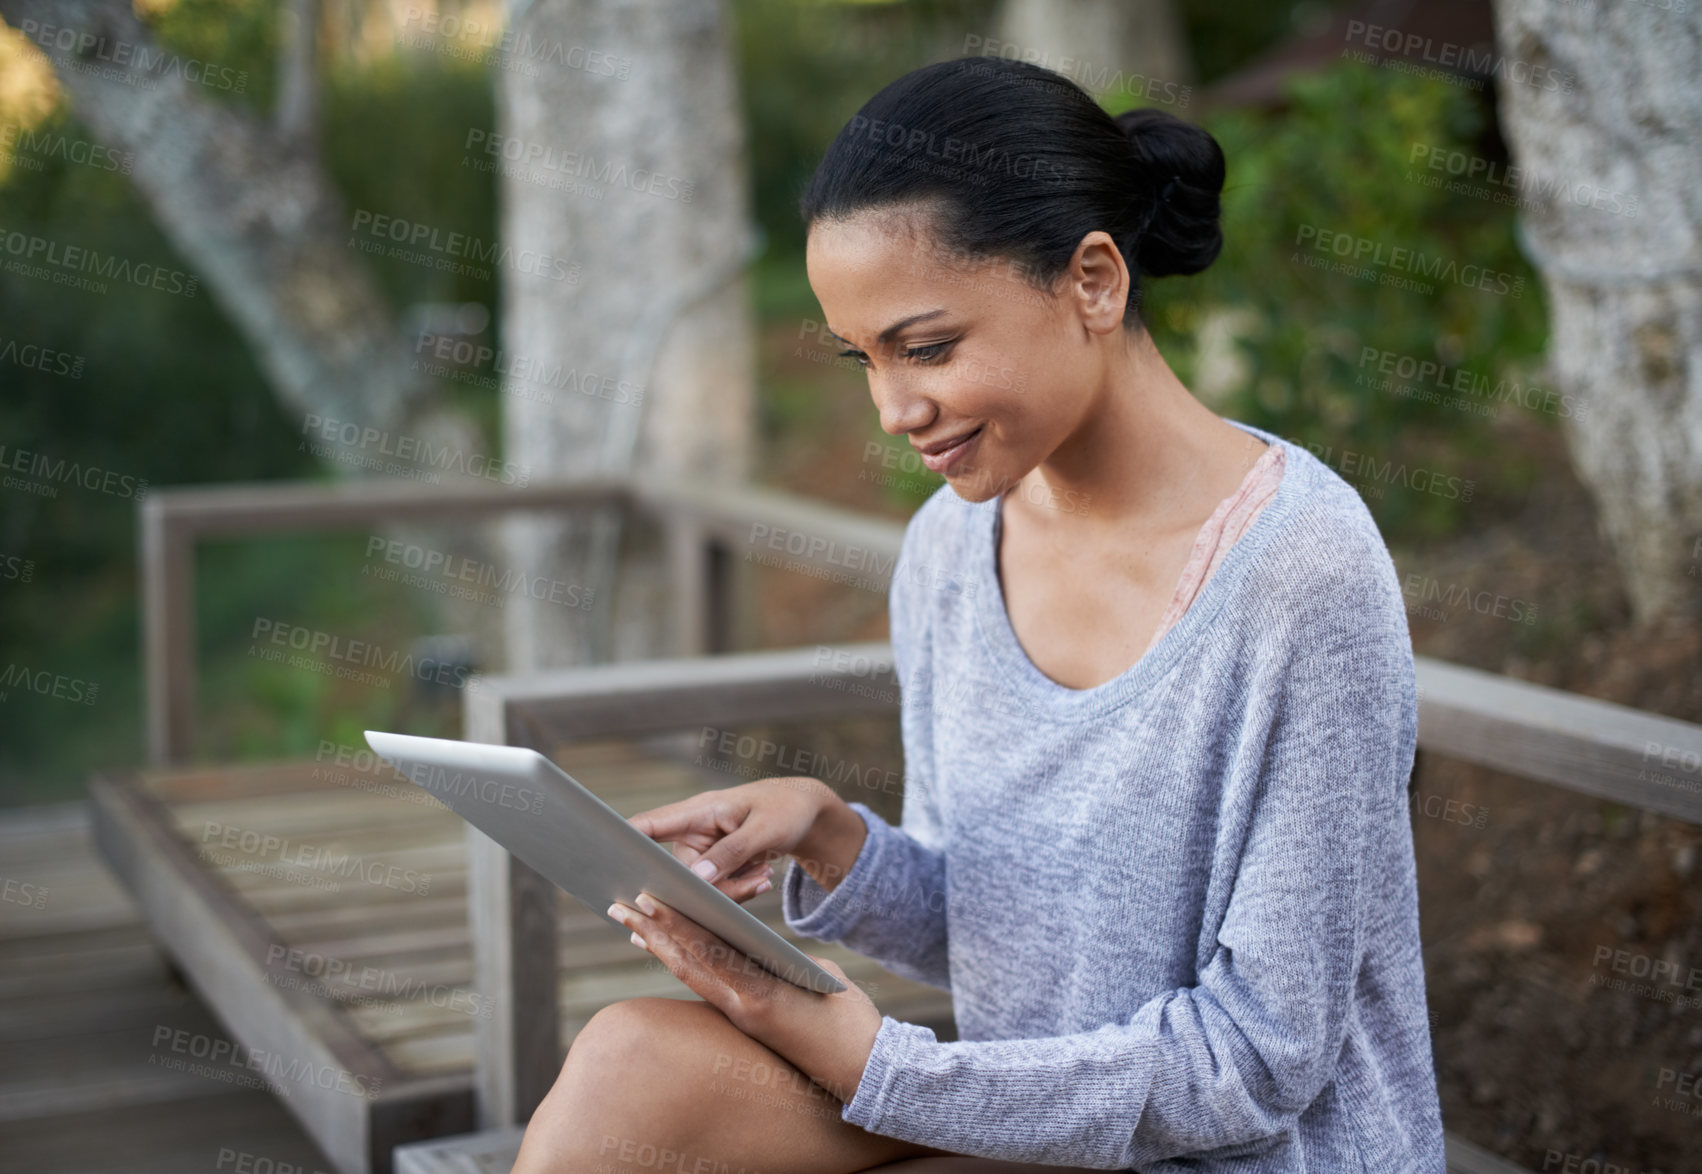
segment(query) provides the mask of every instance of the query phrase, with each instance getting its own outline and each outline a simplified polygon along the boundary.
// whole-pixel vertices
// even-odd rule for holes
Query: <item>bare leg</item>
[[[617,1002],[597,1012],[575,1038],[558,1079],[529,1122],[513,1174],[659,1174],[698,1170],[776,1174],[848,1174],[908,1157],[949,1152],[872,1134],[841,1120],[842,1103],[765,1046],[746,1036],[712,1005],[699,1000],[640,997]]]
[[[1088,1168],[1042,1164],[1016,1163],[987,1158],[959,1155],[912,1157],[870,1168],[862,1174],[962,1174],[1087,1174]]]
[[[621,1001],[598,1011],[575,1038],[558,1079],[529,1123],[513,1174],[675,1174],[700,1170],[740,1174],[842,1174],[879,1169],[897,1174],[1072,1174],[1069,1167],[1019,1164],[965,1156],[868,1132],[841,1120],[842,1103],[772,1051],[739,1031],[720,1011],[704,1001],[645,997]]]

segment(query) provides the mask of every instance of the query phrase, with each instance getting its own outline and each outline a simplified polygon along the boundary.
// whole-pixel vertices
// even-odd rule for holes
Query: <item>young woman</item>
[[[1141,325],[1140,277],[1199,272],[1217,256],[1224,157],[1209,134],[1153,110],[1109,117],[1074,84],[1038,66],[967,58],[918,69],[881,90],[839,133],[803,196],[809,278],[831,331],[865,369],[883,429],[906,437],[947,482],[909,521],[889,597],[906,766],[901,827],[810,779],[773,779],[703,794],[632,818],[738,901],[768,889],[772,860],[792,855],[780,891],[792,930],[849,947],[902,975],[952,991],[959,1040],[881,1014],[860,989],[819,996],[771,979],[702,928],[646,896],[610,911],[702,1000],[630,999],[603,1010],[580,1033],[527,1134],[516,1171],[649,1170],[775,1171],[1100,1169],[1331,1174],[1441,1174],[1445,1163],[1426,1012],[1406,785],[1415,752],[1417,695],[1398,577],[1372,518],[1353,489],[1298,445],[1210,412],[1179,382]]]

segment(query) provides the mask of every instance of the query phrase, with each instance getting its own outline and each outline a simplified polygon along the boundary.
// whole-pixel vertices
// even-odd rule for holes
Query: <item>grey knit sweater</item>
[[[1248,424],[1236,425],[1288,451],[1279,489],[1161,642],[1121,676],[1085,691],[1056,684],[1029,661],[1009,624],[995,564],[999,498],[969,504],[943,485],[909,521],[889,596],[906,768],[903,816],[897,829],[855,801],[869,835],[850,872],[828,893],[792,861],[781,883],[784,918],[794,932],[848,946],[897,973],[951,991],[960,1039],[941,1043],[931,1030],[886,1016],[843,1120],[873,1132],[981,1157],[1143,1172],[1443,1174],[1444,1156],[1421,961],[1414,856],[1405,790],[1416,745],[1416,692],[1409,634],[1397,574],[1374,522],[1356,491],[1305,449]]]

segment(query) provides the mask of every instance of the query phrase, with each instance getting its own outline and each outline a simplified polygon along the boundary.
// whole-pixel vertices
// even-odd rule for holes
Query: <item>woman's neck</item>
[[[1079,424],[1065,441],[1023,479],[1022,496],[1028,502],[1060,501],[1080,504],[1078,509],[1030,511],[1048,522],[1093,530],[1134,528],[1151,533],[1197,529],[1221,500],[1233,493],[1267,445],[1206,408],[1186,389],[1144,331],[1123,350]]]

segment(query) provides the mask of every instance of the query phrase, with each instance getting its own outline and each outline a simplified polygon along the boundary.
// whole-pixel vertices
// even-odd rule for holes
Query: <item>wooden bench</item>
[[[96,842],[142,910],[157,938],[239,1047],[212,1060],[236,1073],[268,1075],[288,1106],[340,1168],[387,1169],[390,1149],[402,1141],[466,1132],[475,1127],[473,1080],[476,1029],[501,1013],[475,984],[465,829],[460,817],[380,764],[363,770],[311,761],[204,770],[156,769],[95,780],[91,796]],[[544,1054],[563,1053],[580,1026],[603,1005],[636,994],[697,998],[581,904],[552,888],[543,907],[551,921],[553,1010],[521,1026]],[[679,754],[614,740],[561,746],[553,756],[625,815],[736,780],[680,760]],[[889,1013],[951,1029],[948,995],[889,975],[852,952],[793,938],[841,963]],[[770,891],[747,906],[784,934],[777,892]],[[182,1057],[206,1061],[210,1038],[182,1041]]]

